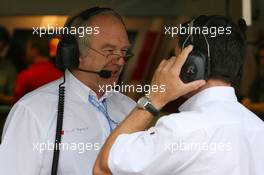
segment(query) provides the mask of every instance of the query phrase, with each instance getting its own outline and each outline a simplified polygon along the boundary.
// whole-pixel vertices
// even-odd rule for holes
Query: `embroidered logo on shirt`
[[[61,136],[62,135],[67,134],[75,132],[83,132],[88,130],[90,128],[86,127],[82,127],[84,128],[76,128],[65,130],[67,129],[62,130]]]

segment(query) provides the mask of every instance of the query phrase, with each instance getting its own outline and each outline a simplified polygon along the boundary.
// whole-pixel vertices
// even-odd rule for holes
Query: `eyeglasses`
[[[123,58],[126,63],[130,58],[134,56],[134,54],[128,50],[124,55],[114,54],[110,54],[106,55],[97,50],[90,47],[88,47],[88,48],[101,55],[105,57],[107,57],[105,58],[111,61],[111,62],[116,61],[117,61],[121,58]]]

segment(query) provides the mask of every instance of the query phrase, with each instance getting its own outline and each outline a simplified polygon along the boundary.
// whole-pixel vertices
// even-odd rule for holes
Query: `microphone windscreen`
[[[102,70],[99,72],[99,76],[103,78],[110,78],[112,74],[112,72],[108,70]]]

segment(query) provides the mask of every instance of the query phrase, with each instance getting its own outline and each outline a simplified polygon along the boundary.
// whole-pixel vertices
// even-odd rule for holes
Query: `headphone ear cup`
[[[59,69],[63,70],[67,69],[76,68],[79,66],[79,55],[80,57],[78,45],[76,40],[74,36],[72,35],[65,35],[67,36],[63,36],[62,40],[59,43],[57,47],[57,53],[56,64]]]
[[[208,77],[206,75],[206,58],[207,56],[197,49],[194,48],[192,52],[189,55],[181,70],[180,77],[184,83],[187,83],[192,81],[204,79],[205,81]]]

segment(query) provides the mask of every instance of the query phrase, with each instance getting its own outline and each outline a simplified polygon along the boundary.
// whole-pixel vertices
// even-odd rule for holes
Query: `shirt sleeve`
[[[0,146],[0,166],[1,174],[12,175],[18,175],[16,174],[25,175],[35,175],[40,173],[41,159],[41,154],[38,150],[36,145],[40,144],[40,131],[39,126],[36,121],[34,114],[30,110],[25,107],[21,105],[16,104],[10,112],[5,125],[2,137],[2,142]]]
[[[118,137],[115,142],[110,151],[108,162],[108,165],[111,171],[115,175],[121,175],[125,174],[134,175],[134,174],[147,175],[152,174],[150,175],[170,174],[180,162],[174,157],[171,156],[172,154],[170,147],[170,143],[178,142],[178,139],[176,135],[174,135],[175,131],[175,126],[168,121],[160,119],[155,127],[153,127],[146,131],[129,134],[123,134]]]

